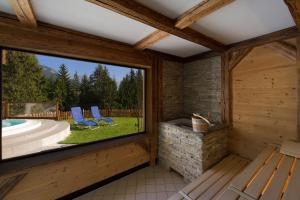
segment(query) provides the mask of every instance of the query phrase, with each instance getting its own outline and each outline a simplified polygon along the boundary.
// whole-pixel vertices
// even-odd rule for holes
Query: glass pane
[[[128,67],[105,64],[43,55],[5,49],[3,58],[2,71],[2,158],[5,159],[39,152],[51,149],[60,148],[133,134],[145,131],[145,70]]]

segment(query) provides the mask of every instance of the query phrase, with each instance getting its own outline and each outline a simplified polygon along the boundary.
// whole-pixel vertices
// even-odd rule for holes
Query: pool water
[[[21,124],[26,122],[26,120],[22,119],[8,119],[6,120],[2,120],[2,128],[7,127],[9,127]]]

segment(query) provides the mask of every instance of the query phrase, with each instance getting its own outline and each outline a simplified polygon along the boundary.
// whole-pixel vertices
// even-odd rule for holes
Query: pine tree
[[[39,66],[38,61],[35,55],[28,53],[16,51],[7,51],[7,61],[5,65],[3,65],[3,82],[2,80],[3,88],[3,100],[11,102],[36,102],[43,101],[47,100],[42,90],[44,82],[43,81],[43,72],[41,67]]]
[[[91,98],[92,95],[91,84],[89,77],[86,75],[84,75],[81,81],[80,89],[80,93],[79,98],[80,106],[85,109],[90,109],[91,104],[93,100]]]
[[[69,73],[67,68],[63,63],[59,68],[59,69],[56,82],[56,97],[60,107],[60,110],[64,111],[68,111],[72,105],[71,106],[72,100],[72,96],[70,78]]]
[[[80,101],[80,87],[81,85],[79,76],[76,71],[75,73],[72,80],[71,81],[72,98],[72,104],[74,105],[78,105]]]

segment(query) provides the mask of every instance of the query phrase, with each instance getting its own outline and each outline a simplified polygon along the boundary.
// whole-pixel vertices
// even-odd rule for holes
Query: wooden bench
[[[230,156],[226,158],[210,170],[205,173],[198,179],[187,186],[171,198],[173,200],[259,200],[272,200],[276,199],[289,200],[300,200],[300,159],[282,154],[274,147],[268,147],[261,153],[245,168],[247,162],[240,158],[234,156]]]
[[[217,199],[228,187],[231,180],[240,172],[245,168],[248,163],[248,161],[244,159],[234,155],[230,155],[213,167],[200,176],[200,177],[185,187],[180,191],[176,194],[172,196],[169,200],[204,200]]]

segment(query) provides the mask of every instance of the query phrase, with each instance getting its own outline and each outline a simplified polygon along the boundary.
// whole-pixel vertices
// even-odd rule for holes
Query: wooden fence
[[[138,111],[134,110],[120,109],[110,109],[112,110],[101,109],[100,112],[102,116],[107,117],[136,117]],[[71,112],[69,111],[65,112],[61,111],[59,113],[59,119],[62,120],[67,120],[72,118]],[[92,118],[92,116],[90,110],[84,110],[83,108],[83,114],[85,118]]]
[[[65,112],[58,109],[58,105],[57,103],[53,103],[53,107],[55,107],[55,111],[49,112],[36,112],[20,114],[15,115],[10,113],[10,109],[13,104],[14,103],[2,102],[2,119],[11,118],[18,118],[23,119],[21,118],[34,119],[48,119],[65,120],[72,119],[72,116],[70,111]],[[123,109],[113,109],[109,110],[105,109],[101,109],[100,112],[102,116],[107,117],[136,117],[138,112],[137,110]],[[84,110],[83,108],[83,114],[85,118],[91,118],[92,116],[90,110]],[[141,111],[138,113],[142,113]]]

